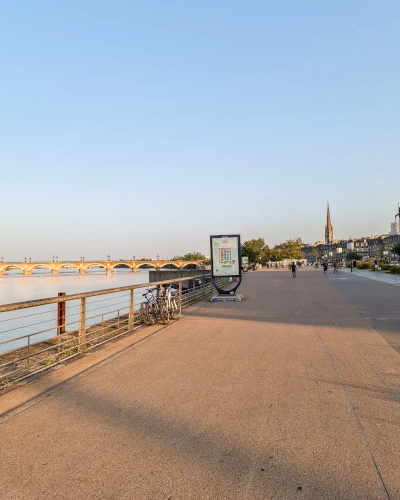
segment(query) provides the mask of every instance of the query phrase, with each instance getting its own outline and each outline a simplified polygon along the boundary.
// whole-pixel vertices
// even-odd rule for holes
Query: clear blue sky
[[[0,254],[7,260],[31,259],[95,257],[129,258],[160,253],[166,256],[198,250],[208,254],[208,235],[238,231],[244,239],[263,236],[270,246],[297,235],[308,243],[323,238],[328,199],[336,238],[387,233],[399,202],[400,166],[400,2],[396,1],[221,1],[89,1],[49,2],[39,1],[3,2],[0,8],[0,115],[1,217]]]

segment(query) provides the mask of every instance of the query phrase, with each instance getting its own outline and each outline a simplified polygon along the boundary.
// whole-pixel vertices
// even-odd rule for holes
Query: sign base
[[[228,301],[235,302],[242,301],[244,295],[238,294],[235,295],[215,295],[211,297],[210,302],[230,302]]]

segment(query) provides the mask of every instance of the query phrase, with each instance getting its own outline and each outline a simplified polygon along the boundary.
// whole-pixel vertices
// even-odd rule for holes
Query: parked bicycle
[[[153,293],[158,288],[148,289],[143,295],[146,301],[141,303],[140,313],[143,321],[146,325],[153,325],[160,320],[165,324],[168,324],[169,320],[170,319],[166,317],[165,310],[167,308],[162,306],[162,298],[160,293],[158,297]]]
[[[165,294],[167,308],[169,315],[172,319],[177,320],[181,317],[182,308],[182,304],[180,299],[178,290],[177,290],[170,285],[165,288],[164,294]]]
[[[176,320],[180,318],[182,309],[182,303],[178,296],[178,291],[170,285],[168,287],[159,289],[157,297],[153,292],[157,290],[156,288],[148,289],[144,295],[145,301],[141,303],[140,314],[143,322],[147,325],[153,325],[159,321],[163,322],[165,324],[169,324],[170,318]]]

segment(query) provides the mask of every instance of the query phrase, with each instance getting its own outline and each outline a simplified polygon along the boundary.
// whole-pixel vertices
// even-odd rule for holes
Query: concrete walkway
[[[2,499],[145,499],[153,500],[230,499],[251,500],[282,499],[400,499],[400,356],[357,312],[319,271],[302,270],[294,280],[289,271],[247,273],[241,291],[246,299],[239,303],[202,303],[179,322],[145,338],[152,330],[144,330],[57,370],[34,382],[3,395],[0,399],[0,490]]]

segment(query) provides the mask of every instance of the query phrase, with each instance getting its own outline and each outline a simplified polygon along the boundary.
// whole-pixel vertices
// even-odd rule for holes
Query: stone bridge
[[[150,267],[159,270],[166,266],[172,266],[177,269],[183,269],[190,265],[198,265],[202,263],[201,261],[155,261],[151,260],[145,261],[106,261],[86,261],[82,262],[70,261],[55,262],[51,261],[47,262],[24,262],[0,263],[0,275],[4,275],[5,271],[16,270],[20,270],[25,275],[31,275],[34,270],[50,270],[52,274],[58,274],[61,269],[76,269],[81,274],[86,273],[88,269],[97,268],[104,268],[107,274],[111,274],[112,270],[118,266],[128,267],[135,273],[137,269]]]

